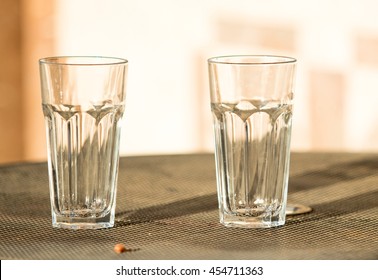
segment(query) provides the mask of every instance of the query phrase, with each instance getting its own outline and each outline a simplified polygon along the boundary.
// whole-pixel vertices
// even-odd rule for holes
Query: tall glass
[[[287,57],[271,56],[226,56],[210,58],[208,61],[210,84],[211,106],[215,136],[215,149],[217,184],[220,218],[220,222],[226,226],[233,227],[272,227],[284,225],[288,186],[293,97],[293,82],[295,74],[296,59]]]
[[[125,93],[128,62],[124,59],[105,57],[48,57],[39,60],[41,81],[42,103],[47,137],[48,165],[52,221],[53,227],[75,229],[91,229],[112,227],[114,223],[119,154],[119,143],[122,117],[124,111]]]

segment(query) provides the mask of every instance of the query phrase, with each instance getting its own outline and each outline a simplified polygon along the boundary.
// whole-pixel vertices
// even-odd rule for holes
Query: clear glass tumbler
[[[91,229],[112,227],[114,223],[119,154],[119,144],[122,118],[124,109],[128,61],[120,58],[102,57],[48,57],[39,60],[41,81],[42,103],[47,137],[48,165],[52,221],[53,227],[75,229]]]
[[[208,60],[210,84],[211,108],[213,116],[215,139],[215,152],[220,222],[226,226],[233,227],[270,227],[279,226],[285,223],[289,168],[293,97],[293,84],[295,73],[296,59],[288,57],[244,55],[246,56],[233,56],[215,57]]]

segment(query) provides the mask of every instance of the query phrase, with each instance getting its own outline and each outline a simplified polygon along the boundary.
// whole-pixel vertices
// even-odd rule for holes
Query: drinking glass
[[[53,227],[75,229],[92,229],[113,227],[114,223],[119,154],[119,144],[122,118],[124,110],[125,94],[128,61],[120,58],[102,57],[48,57],[39,60],[41,84],[42,102],[47,137],[48,167],[52,222]]]
[[[226,226],[233,227],[273,227],[285,224],[290,158],[290,147],[293,107],[293,91],[296,63],[296,59],[288,57],[276,56],[263,56],[242,55],[234,56],[213,57],[208,60],[210,87],[211,107],[214,128],[216,171],[220,222]]]

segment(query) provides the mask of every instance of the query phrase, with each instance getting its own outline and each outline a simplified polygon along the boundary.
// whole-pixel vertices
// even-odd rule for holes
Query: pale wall
[[[306,1],[294,0],[281,1],[239,0],[205,0],[201,1],[181,0],[141,1],[121,0],[55,0],[56,12],[50,13],[51,27],[41,22],[40,38],[36,42],[39,56],[58,55],[100,55],[126,57],[130,62],[127,101],[121,145],[122,155],[212,151],[213,146],[206,60],[211,56],[231,54],[273,54],[295,56],[298,60],[298,68],[292,149],[297,150],[315,150],[378,151],[378,137],[376,105],[378,98],[378,23],[376,16],[378,1],[368,0],[335,1],[317,0]],[[45,157],[45,137],[41,130],[41,116],[39,104],[33,99],[28,110],[36,112],[36,120],[30,121],[24,131],[29,131],[24,141],[28,159]],[[50,39],[54,41],[55,49],[41,51],[42,42],[50,43]],[[37,98],[39,88],[34,84],[33,98]],[[28,145],[27,140],[33,134],[33,144]],[[27,71],[34,74],[33,81],[37,79],[35,69]],[[50,37],[42,30],[51,28]],[[29,123],[36,123],[36,129]]]

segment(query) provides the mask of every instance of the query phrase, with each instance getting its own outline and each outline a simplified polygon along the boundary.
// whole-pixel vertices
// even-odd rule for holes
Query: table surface
[[[0,259],[85,259],[89,260],[104,259],[156,259],[160,260],[207,259],[261,259],[378,259],[378,154],[338,153],[292,153],[288,202],[309,205],[314,209],[311,213],[288,217],[285,226],[268,229],[249,229],[227,228],[219,223],[216,189],[214,154],[201,154],[124,157],[120,159],[115,227],[110,229],[90,230],[69,230],[52,228],[51,222],[47,170],[47,163],[31,163],[0,166]],[[128,250],[120,255],[113,250],[116,243],[123,243]]]

